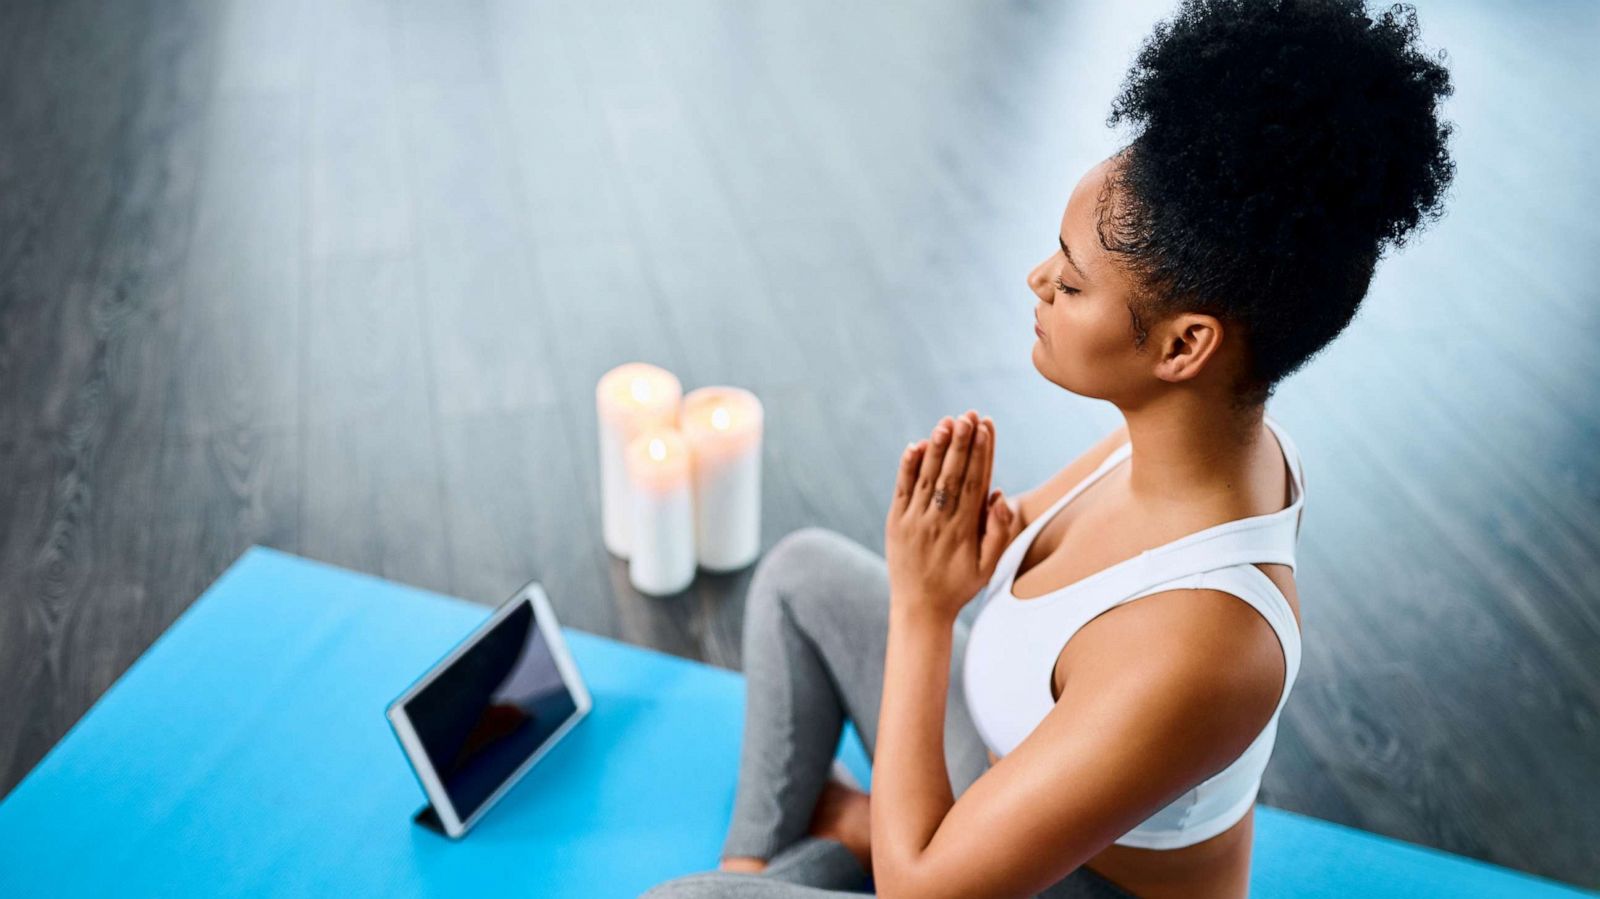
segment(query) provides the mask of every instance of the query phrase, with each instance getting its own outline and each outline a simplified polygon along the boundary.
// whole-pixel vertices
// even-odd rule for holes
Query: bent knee
[[[763,616],[783,606],[792,616],[803,617],[813,608],[826,608],[828,617],[833,618],[841,605],[875,612],[880,606],[886,607],[887,577],[885,561],[871,550],[842,533],[821,526],[807,526],[792,531],[777,542],[759,564],[750,584],[747,611],[764,607],[770,612],[757,612]]]
[[[841,547],[850,543],[849,538],[834,530],[820,525],[811,525],[798,528],[781,537],[768,553],[768,557],[786,558],[795,555],[800,562],[819,560],[838,551]]]
[[[836,564],[842,553],[850,551],[850,539],[841,534],[823,526],[804,526],[788,533],[778,540],[762,557],[753,576],[752,587],[758,577],[766,589],[758,591],[767,594],[792,597],[819,573],[826,571]]]

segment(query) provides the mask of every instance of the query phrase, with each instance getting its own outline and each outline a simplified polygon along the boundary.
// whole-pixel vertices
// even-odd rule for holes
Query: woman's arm
[[[871,831],[873,875],[880,896],[921,895],[912,891],[901,891],[902,873],[913,869],[955,802],[945,758],[944,729],[949,672],[953,648],[953,615],[892,603],[874,768]]]
[[[1062,878],[1140,822],[1238,757],[1270,719],[1283,685],[1284,661],[1272,627],[1251,607],[1228,594],[1206,588],[1156,593],[1102,614],[1074,638],[1073,673],[1062,696],[1033,732],[952,802],[942,752],[942,719],[950,641],[942,623],[909,613],[892,617],[877,752],[874,762],[873,873],[879,896],[909,898],[1033,896]]]
[[[993,430],[974,426],[972,411],[951,430],[943,419],[930,439],[906,447],[884,533],[890,585],[889,629],[870,811],[871,870],[881,897],[1033,896],[1064,876],[1161,807],[1235,758],[1269,720],[1282,685],[1284,661],[1272,628],[1252,607],[1218,591],[1199,589],[1154,594],[1103,613],[1075,635],[1073,670],[1061,698],[1029,736],[955,799],[946,770],[943,734],[955,617],[991,572],[1004,548],[1004,506],[984,499],[993,461]],[[978,515],[987,515],[989,527],[978,537]]]

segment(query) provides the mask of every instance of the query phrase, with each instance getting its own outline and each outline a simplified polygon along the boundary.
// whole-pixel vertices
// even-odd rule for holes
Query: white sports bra
[[[1277,512],[1225,522],[1146,551],[1043,596],[1020,600],[1012,590],[1022,558],[1045,523],[1101,476],[1131,455],[1131,443],[1123,443],[1094,471],[1027,526],[1005,550],[988,585],[976,596],[982,606],[969,634],[962,668],[963,688],[969,712],[985,745],[1000,758],[1026,738],[1055,704],[1052,692],[1055,665],[1065,644],[1084,624],[1109,609],[1145,596],[1175,589],[1213,589],[1233,594],[1259,611],[1279,638],[1286,662],[1285,681],[1277,708],[1261,732],[1233,763],[1176,799],[1115,841],[1116,845],[1168,850],[1194,844],[1223,832],[1251,810],[1274,743],[1279,717],[1298,672],[1302,641],[1291,606],[1276,584],[1253,563],[1279,563],[1294,567],[1305,489],[1298,452],[1286,433],[1269,415],[1263,417],[1277,438],[1292,475],[1292,503]]]

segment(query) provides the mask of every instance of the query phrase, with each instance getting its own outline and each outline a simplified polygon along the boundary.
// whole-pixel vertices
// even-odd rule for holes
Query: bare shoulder
[[[1119,446],[1128,441],[1127,427],[1123,425],[1104,436],[1082,454],[1044,482],[1016,497],[1021,519],[1021,526],[1025,527],[1092,472]]]
[[[1067,641],[1072,664],[1060,699],[1021,743],[991,766],[956,802],[935,834],[920,882],[947,884],[980,870],[990,891],[1032,895],[1106,849],[1118,837],[1237,759],[1272,717],[1284,674],[1271,627],[1247,604],[1221,590],[1187,589],[1161,592],[1118,606],[1095,617]]]
[[[1148,727],[1151,735],[1186,733],[1180,742],[1202,778],[1227,766],[1252,742],[1273,715],[1282,693],[1286,669],[1282,648],[1274,629],[1252,606],[1228,592],[1209,589],[1179,589],[1153,594],[1122,604],[1092,619],[1072,637],[1063,659],[1065,670],[1062,698],[1089,696],[1144,711],[1140,727]]]

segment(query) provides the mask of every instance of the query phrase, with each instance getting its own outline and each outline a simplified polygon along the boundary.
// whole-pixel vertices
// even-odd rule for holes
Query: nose
[[[1050,289],[1050,264],[1054,258],[1053,254],[1044,259],[1030,271],[1027,277],[1027,284],[1040,299],[1046,302],[1051,302],[1053,298],[1053,293]]]

